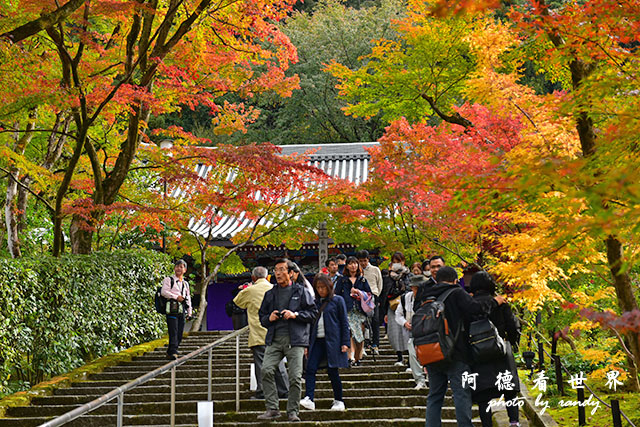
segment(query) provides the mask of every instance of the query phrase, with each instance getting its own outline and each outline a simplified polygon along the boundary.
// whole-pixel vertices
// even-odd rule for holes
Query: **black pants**
[[[379,304],[378,298],[374,294],[375,304],[374,315],[370,319],[370,323],[372,331],[372,341],[371,345],[374,347],[379,347],[380,337],[380,324],[381,324],[379,316],[380,302]]]
[[[170,356],[178,353],[178,348],[182,339],[184,328],[185,321],[183,313],[177,314],[167,315],[166,318],[168,329],[169,339],[169,343],[167,353]]]
[[[248,325],[248,319],[246,311],[242,313],[234,313],[231,317],[234,330],[238,330]]]
[[[492,427],[492,413],[491,409],[487,410],[489,407],[489,401],[479,401],[478,404],[479,410],[479,414],[483,427]],[[507,406],[506,408],[510,422],[519,422],[519,406]],[[511,400],[517,397],[517,392],[513,391],[504,391],[505,398],[505,402]]]

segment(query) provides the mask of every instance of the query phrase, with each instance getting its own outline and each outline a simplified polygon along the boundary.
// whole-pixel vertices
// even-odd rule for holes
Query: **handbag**
[[[373,315],[375,308],[375,304],[374,300],[373,295],[359,290],[360,294],[360,305],[363,312],[369,317]]]
[[[471,322],[469,329],[469,342],[471,349],[471,354],[473,361],[481,363],[502,358],[507,354],[507,347],[494,324],[487,318]]]
[[[402,295],[401,295],[389,300],[389,308],[393,311],[395,311],[397,307],[401,302]]]

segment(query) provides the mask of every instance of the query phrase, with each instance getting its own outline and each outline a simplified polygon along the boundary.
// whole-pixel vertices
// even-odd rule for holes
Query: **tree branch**
[[[69,2],[52,12],[42,15],[37,19],[23,25],[0,35],[0,38],[6,37],[14,43],[18,43],[27,38],[36,34],[41,31],[52,27],[63,21],[84,4],[86,0],[70,0]]]
[[[45,205],[49,209],[51,213],[55,213],[55,210],[46,199],[42,198],[39,194],[36,193],[27,186],[23,184],[20,180],[16,179],[11,172],[1,166],[0,169],[1,170],[6,173],[8,177],[16,183],[16,184],[30,193]]]

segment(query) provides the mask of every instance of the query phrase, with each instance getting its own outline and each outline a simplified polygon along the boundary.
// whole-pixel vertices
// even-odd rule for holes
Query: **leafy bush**
[[[146,251],[117,251],[113,252],[97,252],[90,255],[70,255],[59,258],[45,256],[37,259],[0,260],[0,394],[9,391],[9,381],[31,385],[57,374],[69,371],[96,357],[157,338],[164,332],[164,318],[156,313],[153,306],[153,294],[160,281],[170,270],[170,259],[162,253]]]

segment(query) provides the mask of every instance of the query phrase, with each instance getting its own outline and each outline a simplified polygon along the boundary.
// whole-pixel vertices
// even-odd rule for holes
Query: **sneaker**
[[[335,411],[345,411],[346,409],[343,401],[334,400],[333,402],[330,410]]]
[[[510,422],[510,427],[521,427],[521,424],[518,422]]]
[[[313,400],[312,400],[307,396],[305,396],[300,402],[300,406],[301,406],[306,409],[311,410],[315,410],[315,404]]]
[[[402,361],[398,361],[394,363],[394,366],[400,366],[398,367],[404,366],[404,363]]]
[[[171,354],[169,355],[168,353],[167,358],[169,360],[174,360],[178,359],[178,354]]]
[[[297,414],[295,413],[289,413],[288,416],[288,421],[291,422],[300,422],[301,420]]]
[[[268,409],[262,414],[257,417],[257,419],[264,420],[270,420],[278,418],[282,415],[281,414],[279,410],[272,409]]]
[[[372,354],[376,356],[378,356],[380,354],[378,348],[379,347],[372,347]]]
[[[419,390],[426,389],[427,387],[425,382],[423,381],[421,381],[417,383],[417,384],[414,388],[414,390]]]
[[[405,372],[411,373],[412,371],[413,370],[409,367],[408,366],[405,370]]]

